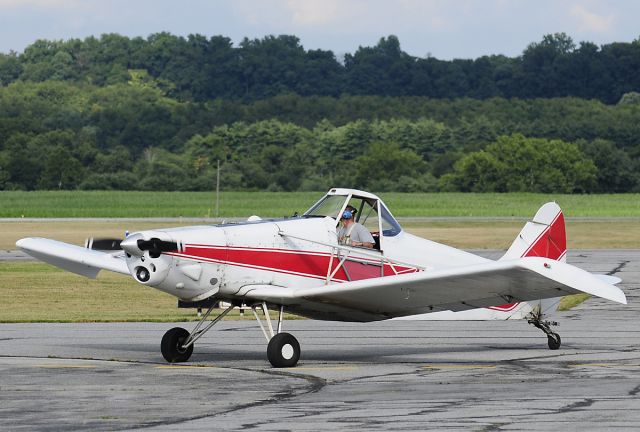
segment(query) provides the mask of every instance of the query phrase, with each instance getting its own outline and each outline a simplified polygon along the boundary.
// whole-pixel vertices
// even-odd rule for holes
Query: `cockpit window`
[[[379,226],[379,222],[377,210],[377,200],[373,199],[366,199],[355,196],[349,201],[349,205],[356,208],[355,221],[366,227],[371,233],[378,233],[380,229]]]
[[[375,234],[382,230],[383,237],[390,237],[398,235],[402,230],[400,226],[383,204],[377,200],[372,198],[366,198],[353,195],[348,203],[344,203],[348,196],[342,195],[327,195],[304,213],[304,217],[322,217],[329,216],[339,221],[339,213],[343,208],[347,204],[354,207],[356,211],[355,221],[365,226],[370,232]]]
[[[345,196],[335,195],[326,195],[322,200],[317,203],[306,212],[304,214],[305,217],[323,217],[328,216],[333,218],[337,218],[338,214],[342,207],[345,201]]]
[[[397,235],[401,232],[401,228],[397,222],[383,204],[381,202],[380,206],[381,210],[382,224],[383,236],[390,237]]]

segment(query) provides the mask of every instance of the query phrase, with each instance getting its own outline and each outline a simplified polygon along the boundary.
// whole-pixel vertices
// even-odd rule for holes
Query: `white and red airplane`
[[[300,217],[263,220],[253,215],[247,222],[142,231],[130,235],[120,242],[121,251],[107,252],[42,238],[24,238],[16,243],[17,247],[36,258],[75,273],[93,278],[102,270],[131,275],[138,282],[170,294],[194,307],[207,304],[208,310],[192,332],[176,327],[166,332],[161,343],[161,351],[167,362],[184,362],[190,358],[196,341],[236,306],[250,305],[268,343],[267,356],[273,367],[294,367],[300,358],[300,344],[291,334],[282,332],[283,311],[315,319],[339,321],[366,322],[398,318],[454,320],[526,319],[547,334],[549,349],[559,349],[561,337],[549,327],[555,323],[544,321],[545,314],[554,311],[562,295],[586,293],[624,304],[627,298],[615,284],[621,281],[618,277],[593,274],[566,263],[566,239],[563,213],[556,203],[547,203],[540,208],[531,222],[526,224],[504,256],[495,261],[411,235],[404,231],[379,197],[363,191],[337,188],[331,190]],[[375,248],[364,248],[339,244],[337,234],[340,218],[348,205],[356,209],[356,219],[374,235]],[[222,301],[231,305],[217,317],[207,323],[211,311]],[[269,308],[280,311],[275,330],[268,313]],[[264,324],[257,310],[264,314]]]

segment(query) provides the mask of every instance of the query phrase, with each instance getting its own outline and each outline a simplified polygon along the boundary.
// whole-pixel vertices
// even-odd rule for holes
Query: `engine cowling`
[[[133,234],[122,241],[121,246],[126,253],[126,260],[130,273],[136,281],[144,285],[153,287],[182,299],[191,300],[205,298],[215,294],[219,289],[223,279],[223,270],[220,265],[193,260],[185,256],[186,250],[181,241],[177,241],[171,233],[163,231],[146,231]],[[186,243],[202,237],[196,235],[193,240],[189,236],[195,232],[191,231],[180,233],[187,237]],[[206,228],[209,232],[213,228]]]

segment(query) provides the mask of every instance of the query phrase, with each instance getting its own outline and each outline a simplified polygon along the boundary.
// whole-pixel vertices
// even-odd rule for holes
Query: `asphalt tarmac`
[[[604,251],[573,251],[568,261],[591,271],[618,275],[630,304],[624,306],[592,298],[573,310],[555,316],[563,343],[559,351],[548,351],[545,334],[524,322],[437,322],[397,321],[363,324],[353,324],[298,320],[285,322],[283,330],[294,334],[301,343],[302,357],[296,369],[272,369],[266,359],[266,342],[255,321],[226,321],[198,341],[190,364],[168,365],[162,359],[158,345],[164,332],[175,325],[165,323],[85,324],[0,324],[0,430],[247,430],[264,431],[287,430],[305,431],[422,430],[581,430],[640,430],[640,250]],[[194,323],[180,324],[191,330]],[[484,255],[495,256],[500,253],[488,251]]]

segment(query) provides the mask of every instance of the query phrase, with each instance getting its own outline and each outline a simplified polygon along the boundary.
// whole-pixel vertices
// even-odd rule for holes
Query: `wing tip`
[[[619,295],[615,297],[619,297],[613,301],[616,301],[621,304],[626,305],[628,304],[626,296],[622,290],[620,290]]]
[[[28,238],[24,238],[17,240],[15,244],[17,248],[22,249],[24,249],[28,248],[29,244],[30,243],[31,243],[34,238],[30,237],[26,237]]]

